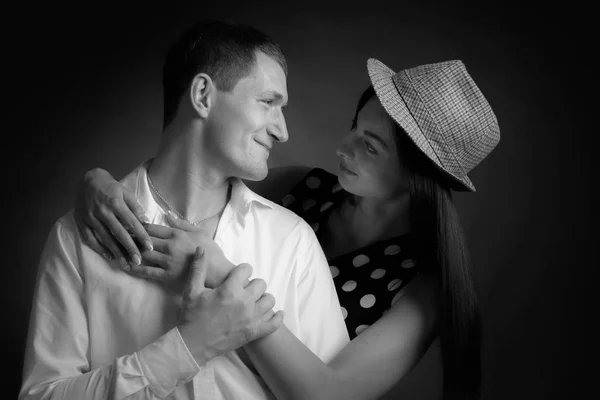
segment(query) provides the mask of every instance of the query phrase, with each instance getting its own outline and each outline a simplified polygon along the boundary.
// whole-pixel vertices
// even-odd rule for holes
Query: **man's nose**
[[[267,133],[271,136],[277,141],[282,143],[287,141],[289,138],[289,136],[286,123],[285,118],[282,111],[274,120],[272,124],[271,123],[267,129]]]

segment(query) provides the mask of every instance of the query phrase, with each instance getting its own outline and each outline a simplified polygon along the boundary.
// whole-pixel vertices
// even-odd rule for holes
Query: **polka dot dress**
[[[412,255],[411,235],[403,235],[367,246],[329,260],[330,268],[350,338],[354,338],[379,319],[402,296],[402,290],[418,272],[418,266]],[[319,238],[319,227],[326,219],[333,206],[340,204],[347,194],[340,186],[336,176],[320,168],[315,168],[287,195],[282,199],[281,204],[293,211],[309,223]]]

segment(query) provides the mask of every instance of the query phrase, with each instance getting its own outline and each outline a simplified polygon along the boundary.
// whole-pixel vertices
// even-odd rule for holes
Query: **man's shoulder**
[[[137,187],[140,176],[142,174],[145,172],[150,161],[151,160],[147,160],[141,163],[119,180],[120,183],[127,188],[133,191],[135,191]]]
[[[76,241],[80,239],[77,227],[74,216],[74,210],[70,209],[69,211],[57,219],[53,225],[52,232],[56,232],[61,238],[68,238],[73,241]]]
[[[81,245],[81,238],[74,217],[74,211],[71,209],[56,220],[51,227],[47,236],[43,254],[49,251],[62,251],[71,254],[77,253],[78,249]]]
[[[279,228],[298,229],[311,229],[307,222],[294,212],[277,203],[270,200],[248,189],[251,191],[257,202],[262,204],[257,208],[261,211],[256,211],[261,214],[256,216],[261,223],[277,224]]]

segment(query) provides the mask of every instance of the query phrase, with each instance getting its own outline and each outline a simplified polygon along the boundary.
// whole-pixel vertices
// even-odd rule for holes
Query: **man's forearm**
[[[79,375],[67,377],[59,373],[53,381],[49,371],[55,371],[58,365],[65,363],[58,358],[75,359],[67,355],[45,354],[38,348],[34,363],[26,366],[25,377],[19,400],[56,399],[89,399],[93,400],[116,399],[164,399],[178,386],[191,380],[198,372],[200,368],[185,346],[176,327],[151,344],[132,354],[117,358],[111,364]],[[66,366],[71,370],[75,368]]]

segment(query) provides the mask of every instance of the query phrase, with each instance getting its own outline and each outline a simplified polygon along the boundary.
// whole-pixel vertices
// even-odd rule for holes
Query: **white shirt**
[[[197,365],[182,339],[176,326],[182,295],[167,285],[134,277],[122,271],[82,243],[71,212],[56,221],[50,234],[41,258],[31,315],[20,399],[261,399],[274,398],[241,349],[217,357],[202,366]],[[218,224],[215,241],[234,264],[246,262],[254,267],[253,277],[264,279],[276,301],[275,309],[285,310],[284,323],[303,343],[326,363],[349,342],[349,340],[326,259],[313,231],[305,221],[290,211],[253,193],[239,180],[233,180],[231,198]],[[165,211],[154,201],[147,183],[147,161],[123,179],[122,184],[135,191],[138,201],[154,224],[167,225]]]

